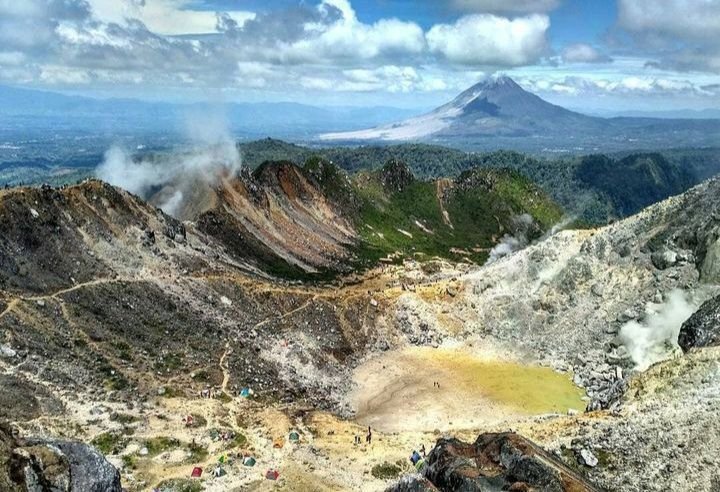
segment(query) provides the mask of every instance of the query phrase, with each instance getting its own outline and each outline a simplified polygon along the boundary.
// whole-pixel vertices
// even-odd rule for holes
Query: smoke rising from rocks
[[[643,371],[655,363],[671,357],[676,351],[680,350],[677,342],[681,326],[698,308],[700,303],[681,290],[677,289],[670,293],[664,303],[647,305],[645,318],[641,321],[632,320],[623,325],[620,331],[620,336],[634,363],[637,370]]]
[[[193,145],[188,149],[179,150],[164,154],[156,154],[139,157],[133,156],[124,147],[112,146],[105,154],[103,161],[96,170],[96,177],[111,184],[122,188],[147,200],[160,189],[171,186],[172,192],[158,204],[164,212],[174,216],[181,210],[190,191],[200,183],[214,185],[222,176],[235,174],[240,171],[242,164],[240,153],[235,142],[228,131],[226,121],[215,114],[204,117],[198,116],[186,119],[186,132]]]

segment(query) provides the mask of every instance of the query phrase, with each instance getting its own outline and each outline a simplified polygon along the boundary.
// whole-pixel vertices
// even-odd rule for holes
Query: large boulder
[[[19,491],[38,492],[122,492],[120,474],[99,452],[90,446],[79,442],[53,439],[17,439],[6,425],[0,425],[0,490],[11,492]]]
[[[703,304],[681,327],[678,339],[678,343],[685,352],[694,347],[703,347],[720,345],[720,296],[716,296]]]
[[[427,479],[419,475],[410,475],[403,477],[385,491],[387,492],[438,492],[438,489]]]
[[[459,491],[470,492],[510,490],[517,491],[540,490],[550,492],[578,492],[599,490],[552,455],[546,452],[527,439],[514,433],[489,433],[480,435],[473,444],[467,444],[453,438],[439,440],[427,459],[427,464],[424,470],[425,476],[441,491]]]

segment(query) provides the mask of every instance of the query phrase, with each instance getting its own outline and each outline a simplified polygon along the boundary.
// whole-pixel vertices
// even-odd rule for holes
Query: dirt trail
[[[319,295],[315,295],[300,305],[300,306],[289,311],[279,315],[275,317],[269,318],[258,323],[253,328],[257,329],[269,323],[275,321],[279,321],[299,312],[307,308],[314,302],[319,298]]]
[[[455,229],[451,221],[449,214],[444,206],[444,195],[446,190],[452,185],[452,181],[448,179],[439,179],[436,183],[436,196],[444,223],[452,229]]]
[[[219,364],[221,370],[223,374],[223,378],[222,382],[221,389],[224,393],[226,391],[230,376],[228,365],[226,361],[228,356],[232,353],[232,349],[230,345],[230,341],[228,341],[225,346],[225,350],[220,359]]]
[[[1,314],[0,312],[0,318],[4,317],[5,315],[9,313],[15,308],[19,301],[19,299],[13,299],[8,302],[8,304]]]

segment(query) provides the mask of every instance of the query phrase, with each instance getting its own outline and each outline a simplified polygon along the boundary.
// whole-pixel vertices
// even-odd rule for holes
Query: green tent
[[[300,440],[300,436],[298,432],[296,431],[292,431],[289,435],[289,440],[293,442],[296,442]]]
[[[255,458],[251,457],[245,457],[243,461],[243,465],[246,466],[251,467],[255,466],[256,462]]]

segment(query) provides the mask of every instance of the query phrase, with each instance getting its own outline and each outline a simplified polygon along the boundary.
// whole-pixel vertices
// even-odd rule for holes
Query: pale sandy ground
[[[123,427],[108,418],[113,411],[135,416],[139,420],[129,425],[134,431],[120,455],[108,457],[117,466],[122,467],[122,455],[134,455],[136,470],[123,470],[123,483],[130,491],[149,490],[165,479],[189,477],[194,466],[203,466],[206,472],[200,481],[206,491],[252,490],[257,491],[280,490],[299,491],[384,490],[390,482],[376,479],[370,474],[373,466],[388,463],[399,464],[404,471],[411,472],[408,456],[423,444],[429,452],[437,439],[446,433],[472,441],[480,432],[521,429],[542,443],[557,434],[553,427],[571,424],[573,417],[537,417],[571,405],[581,406],[580,391],[569,382],[569,377],[546,368],[534,368],[501,361],[489,354],[482,358],[476,353],[460,348],[408,348],[373,359],[358,368],[354,378],[357,387],[350,397],[358,412],[357,418],[351,422],[323,412],[304,412],[297,408],[276,408],[240,398],[227,402],[216,399],[186,398],[155,398],[141,410],[137,407],[131,410],[120,404],[96,405],[68,395],[67,402],[71,421],[79,424],[85,434],[75,436],[87,441],[100,433]],[[145,439],[159,436],[174,437],[183,445],[154,457],[138,456]],[[256,467],[244,467],[238,461],[224,467],[228,475],[214,479],[211,474],[219,456],[230,453],[251,454],[257,459]],[[213,428],[230,428],[247,436],[247,444],[230,450],[227,443],[212,441],[208,431]],[[65,435],[73,435],[67,419],[44,418],[31,423],[33,434],[43,430],[56,435],[62,427]],[[201,463],[189,462],[185,445],[193,440],[209,450],[208,458]],[[188,414],[202,415],[208,422],[200,428],[186,428],[181,419]],[[265,472],[270,468],[280,470],[279,481],[265,480]],[[364,439],[368,423],[373,427],[373,442],[366,446]],[[287,440],[290,430],[297,430],[302,437],[298,444]],[[438,390],[423,374],[435,374],[442,384]],[[359,446],[354,445],[354,435],[359,435],[364,442]],[[517,399],[518,390],[526,396]]]
[[[581,399],[582,392],[572,384],[569,376],[557,373],[551,369],[522,365],[488,356],[480,356],[468,350],[456,348],[428,348],[410,347],[404,350],[388,353],[361,366],[355,372],[356,389],[351,395],[352,406],[356,409],[358,422],[385,432],[421,431],[425,432],[458,430],[517,421],[532,415],[557,413],[564,414],[570,409],[583,411],[585,404]],[[434,386],[435,381],[439,382],[439,388]]]

